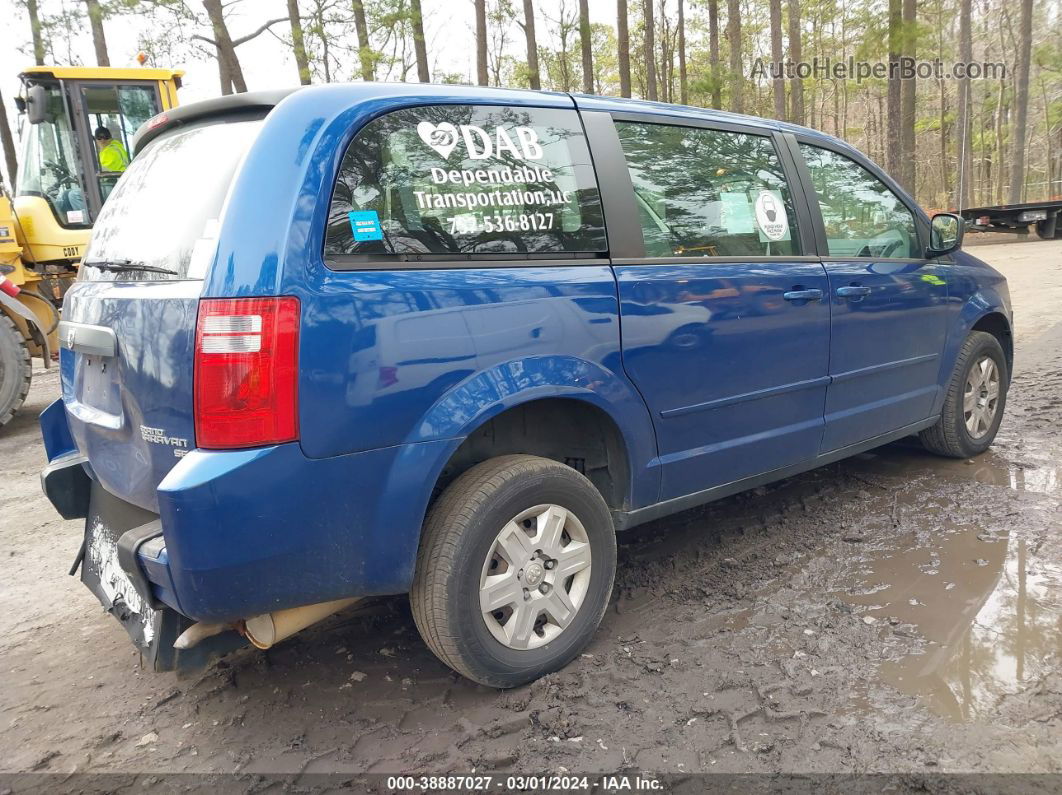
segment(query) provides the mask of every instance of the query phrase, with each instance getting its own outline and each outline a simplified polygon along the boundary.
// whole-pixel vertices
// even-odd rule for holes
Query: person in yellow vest
[[[113,139],[108,128],[101,126],[95,130],[94,137],[101,170],[107,172],[124,172],[129,165],[130,159],[125,147],[118,141]]]

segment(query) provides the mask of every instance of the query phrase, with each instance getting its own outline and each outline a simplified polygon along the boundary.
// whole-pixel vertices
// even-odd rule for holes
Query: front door
[[[827,394],[822,452],[828,452],[880,436],[928,418],[940,391],[939,374],[946,331],[946,266],[925,259],[913,213],[894,192],[866,168],[839,152],[803,143],[799,146],[809,171],[822,218],[827,254],[822,260],[828,275],[832,318],[830,354],[830,385]]]
[[[613,259],[620,300],[624,369],[647,402],[656,426],[663,499],[678,497],[813,458],[821,438],[828,363],[829,311],[827,275],[817,257],[802,256],[795,202],[771,136],[759,132],[617,120],[615,124],[631,180],[646,257]]]

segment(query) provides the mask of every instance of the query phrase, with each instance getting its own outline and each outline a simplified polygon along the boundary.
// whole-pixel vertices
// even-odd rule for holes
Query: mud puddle
[[[850,533],[845,538],[857,550],[846,563],[847,572],[832,595],[849,605],[865,624],[882,627],[882,634],[917,641],[902,657],[882,661],[878,673],[881,681],[922,702],[938,714],[955,721],[981,722],[998,713],[1005,699],[1034,687],[1057,665],[1062,651],[1062,572],[1059,533],[1062,517],[1056,497],[1059,491],[1059,470],[1025,450],[1019,461],[1010,460],[1006,452],[989,452],[975,462],[931,460],[919,451],[898,446],[883,454],[870,454],[860,459],[856,476],[894,490],[892,506],[884,520],[902,532],[869,536]],[[927,504],[920,496],[929,482],[954,499]],[[967,502],[963,497],[971,481],[1000,488]],[[896,485],[900,478],[920,484],[917,492]],[[1013,501],[1023,505],[1019,522]]]

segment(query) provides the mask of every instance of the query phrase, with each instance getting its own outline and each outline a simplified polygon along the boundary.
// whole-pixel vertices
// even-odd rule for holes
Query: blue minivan
[[[101,212],[77,282],[66,296],[60,333],[62,394],[40,417],[49,463],[42,475],[43,488],[64,518],[85,518],[84,539],[73,570],[121,623],[156,671],[200,665],[249,641],[263,649],[362,596],[408,593],[423,640],[443,662],[476,682],[503,688],[525,683],[574,659],[600,623],[613,587],[617,531],[915,434],[933,453],[968,458],[988,448],[1001,422],[1012,363],[1011,309],[1004,277],[960,248],[963,226],[955,215],[928,216],[873,163],[838,139],[785,123],[673,105],[554,93],[369,83],[225,97],[166,111],[138,131],[134,160]]]

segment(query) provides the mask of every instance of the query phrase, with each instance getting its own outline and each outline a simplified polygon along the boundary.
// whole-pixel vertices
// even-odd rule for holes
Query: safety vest
[[[99,160],[102,171],[110,172],[124,172],[129,164],[130,159],[123,145],[118,141],[112,139],[108,144],[99,151]]]

